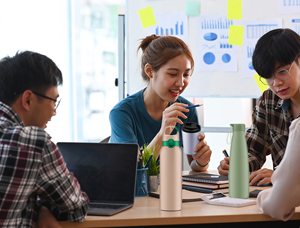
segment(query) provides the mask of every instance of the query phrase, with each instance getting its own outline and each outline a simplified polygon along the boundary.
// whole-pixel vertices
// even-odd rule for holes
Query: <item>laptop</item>
[[[138,144],[102,143],[85,143],[63,142],[58,142],[57,145],[70,172],[72,172],[79,182],[82,190],[84,192],[89,196],[90,201],[88,213],[90,215],[101,215],[110,216],[132,207],[134,203],[138,152]]]

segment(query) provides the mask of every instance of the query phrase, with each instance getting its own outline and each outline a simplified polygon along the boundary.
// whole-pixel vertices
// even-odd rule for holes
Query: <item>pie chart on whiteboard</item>
[[[216,40],[218,36],[217,35],[216,33],[207,33],[204,35],[204,39],[208,41],[212,41]]]
[[[231,59],[231,56],[229,54],[225,53],[224,55],[223,53],[222,60],[224,63],[229,63]]]
[[[203,59],[204,63],[207,63],[205,64],[210,65],[214,63],[215,61],[215,56],[212,52],[208,52],[204,54]]]

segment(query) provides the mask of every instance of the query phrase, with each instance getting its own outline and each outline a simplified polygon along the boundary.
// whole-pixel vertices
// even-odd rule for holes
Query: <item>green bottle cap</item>
[[[233,131],[245,131],[245,124],[231,124],[229,125],[233,127]]]

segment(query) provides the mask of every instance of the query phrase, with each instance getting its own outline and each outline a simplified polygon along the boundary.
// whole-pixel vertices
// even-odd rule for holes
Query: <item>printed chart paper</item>
[[[188,16],[187,16],[183,13],[162,14],[157,13],[156,15],[155,13],[156,22],[157,22],[156,26],[152,26],[151,28],[148,28],[150,34],[163,35],[170,35],[175,36],[181,39],[185,42],[188,43]]]
[[[282,27],[282,19],[267,19],[263,20],[243,20],[244,30],[244,40],[242,54],[243,58],[242,59],[243,63],[242,71],[242,77],[245,78],[252,78],[256,73],[256,72],[253,67],[252,60],[252,56],[257,42],[260,37],[269,31]]]
[[[295,31],[299,36],[300,34],[300,18],[296,19],[291,19],[291,21],[290,28]]]
[[[300,13],[300,0],[278,0],[278,8],[279,14],[295,14]]]
[[[233,24],[233,20],[228,20],[226,15],[217,15],[213,16],[209,15],[207,16],[200,16],[198,26],[198,45],[197,60],[196,64],[199,66],[197,68],[199,72],[226,71],[237,72],[237,61],[236,46],[228,44],[229,32],[229,26]]]

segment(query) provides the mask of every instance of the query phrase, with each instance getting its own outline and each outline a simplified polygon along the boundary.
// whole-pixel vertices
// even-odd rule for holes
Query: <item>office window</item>
[[[27,50],[37,52],[45,55],[52,59],[60,69],[63,74],[64,83],[63,87],[59,88],[60,96],[63,98],[55,116],[51,120],[47,125],[46,131],[53,137],[54,141],[67,141],[72,140],[72,129],[73,125],[72,121],[72,106],[70,102],[71,86],[70,82],[71,78],[70,67],[70,36],[69,5],[70,1],[66,0],[25,0],[11,0],[7,1],[0,1],[0,29],[1,33],[0,40],[0,58],[7,56],[11,56],[15,55],[17,51],[23,51]]]
[[[212,150],[212,154],[209,169],[212,170],[216,170],[220,162],[224,157],[222,150],[225,149],[230,153],[230,143],[232,134],[230,132],[230,123],[241,123],[245,124],[246,128],[250,128],[252,121],[252,111],[253,107],[251,98],[219,98],[189,98],[187,99],[196,104],[203,104],[203,106],[197,108],[199,119],[200,124],[205,134],[205,139]],[[186,161],[184,161],[184,168],[185,170],[189,169]]]
[[[117,48],[118,14],[124,14],[125,0],[38,0],[11,0],[9,1],[0,1],[0,27],[1,31],[0,44],[0,58],[14,55],[17,51],[28,50],[38,52],[51,58],[62,71],[64,80],[63,86],[59,88],[62,101],[57,111],[57,115],[51,119],[46,130],[51,135],[54,142],[63,141],[99,141],[110,134],[110,127],[108,119],[109,112],[118,101],[118,88],[113,84],[118,75]]]
[[[98,142],[106,137],[110,135],[109,112],[118,101],[118,89],[115,85],[115,80],[118,76],[118,14],[124,14],[125,0],[106,1],[100,0],[75,0],[73,5],[72,28],[72,44],[73,60],[72,69],[74,80],[73,84],[74,106],[74,122],[75,126],[74,133],[74,141],[93,141]]]

